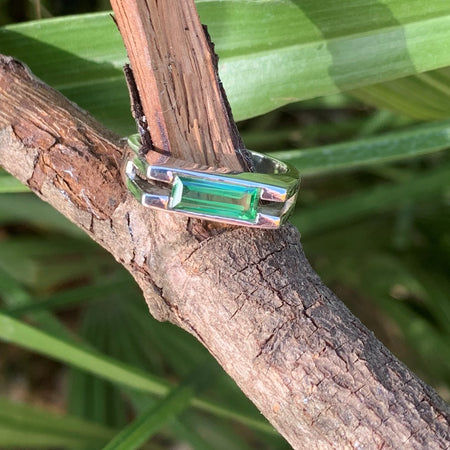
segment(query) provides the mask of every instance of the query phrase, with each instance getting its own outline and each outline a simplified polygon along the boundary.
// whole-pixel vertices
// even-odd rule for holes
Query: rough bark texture
[[[115,256],[132,274],[141,287],[152,314],[160,320],[169,320],[193,334],[203,343],[261,411],[296,449],[354,448],[443,449],[450,445],[449,430],[450,410],[440,397],[399,362],[322,283],[308,263],[302,251],[298,232],[289,224],[276,232],[241,228],[210,228],[204,223],[142,208],[126,191],[120,179],[120,169],[126,149],[118,139],[60,95],[38,81],[17,61],[2,56],[0,60],[0,164],[73,221]],[[167,67],[151,66],[156,75]],[[162,117],[167,130],[172,126]],[[178,108],[175,97],[172,112]]]

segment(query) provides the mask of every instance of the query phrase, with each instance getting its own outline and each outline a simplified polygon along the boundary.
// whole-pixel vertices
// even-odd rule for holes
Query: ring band
[[[135,157],[127,161],[125,168],[126,182],[128,188],[137,199],[146,207],[167,211],[218,222],[236,225],[263,228],[278,228],[284,223],[295,204],[300,182],[300,177],[297,169],[274,158],[248,150],[256,172],[237,172],[190,164],[172,157],[162,156],[157,164],[149,164],[146,159],[138,155],[140,145],[138,139],[139,135],[134,135],[128,139],[128,145],[137,153]]]

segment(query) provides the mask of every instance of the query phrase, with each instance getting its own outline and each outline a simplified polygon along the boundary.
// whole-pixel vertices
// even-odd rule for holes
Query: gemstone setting
[[[151,163],[140,152],[140,146],[135,145],[129,140],[130,147],[137,153],[134,157],[127,160],[125,167],[125,183],[129,190],[145,207],[227,224],[268,229],[278,229],[287,219],[294,206],[300,183],[300,175],[295,167],[269,156],[246,150],[252,167],[251,171],[232,171],[225,168],[216,168],[177,159],[169,155],[151,155],[157,162]]]
[[[258,206],[260,195],[260,188],[252,186],[247,186],[216,180],[197,178],[186,176],[176,176],[173,182],[172,187],[169,204],[170,209],[196,214],[207,214],[207,215],[247,221],[251,223],[256,222],[258,214]]]

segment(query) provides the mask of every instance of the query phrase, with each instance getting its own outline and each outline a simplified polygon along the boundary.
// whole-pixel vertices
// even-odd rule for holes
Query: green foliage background
[[[298,166],[304,176],[301,195],[292,222],[301,230],[304,249],[321,277],[376,334],[397,355],[449,400],[450,396],[449,207],[450,160],[446,150],[450,145],[450,54],[446,44],[450,38],[450,5],[447,0],[276,1],[200,0],[196,3],[203,22],[207,24],[219,54],[221,76],[247,147],[269,152]],[[144,300],[128,274],[98,246],[4,172],[0,173],[0,339],[7,343],[0,344],[0,448],[166,448],[179,440],[199,449],[289,448],[261,416],[194,338],[170,325],[158,323],[148,315]],[[123,136],[135,132],[121,68],[126,58],[120,38],[108,13],[94,13],[109,8],[108,2],[2,2],[0,8],[0,52],[24,60],[36,74]]]

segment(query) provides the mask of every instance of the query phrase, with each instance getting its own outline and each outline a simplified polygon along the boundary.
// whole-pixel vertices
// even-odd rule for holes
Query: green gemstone
[[[259,188],[242,186],[219,181],[214,181],[181,176],[177,176],[173,184],[171,193],[170,206],[173,209],[188,212],[199,213],[227,218],[245,220],[251,222],[256,221],[259,196]]]

